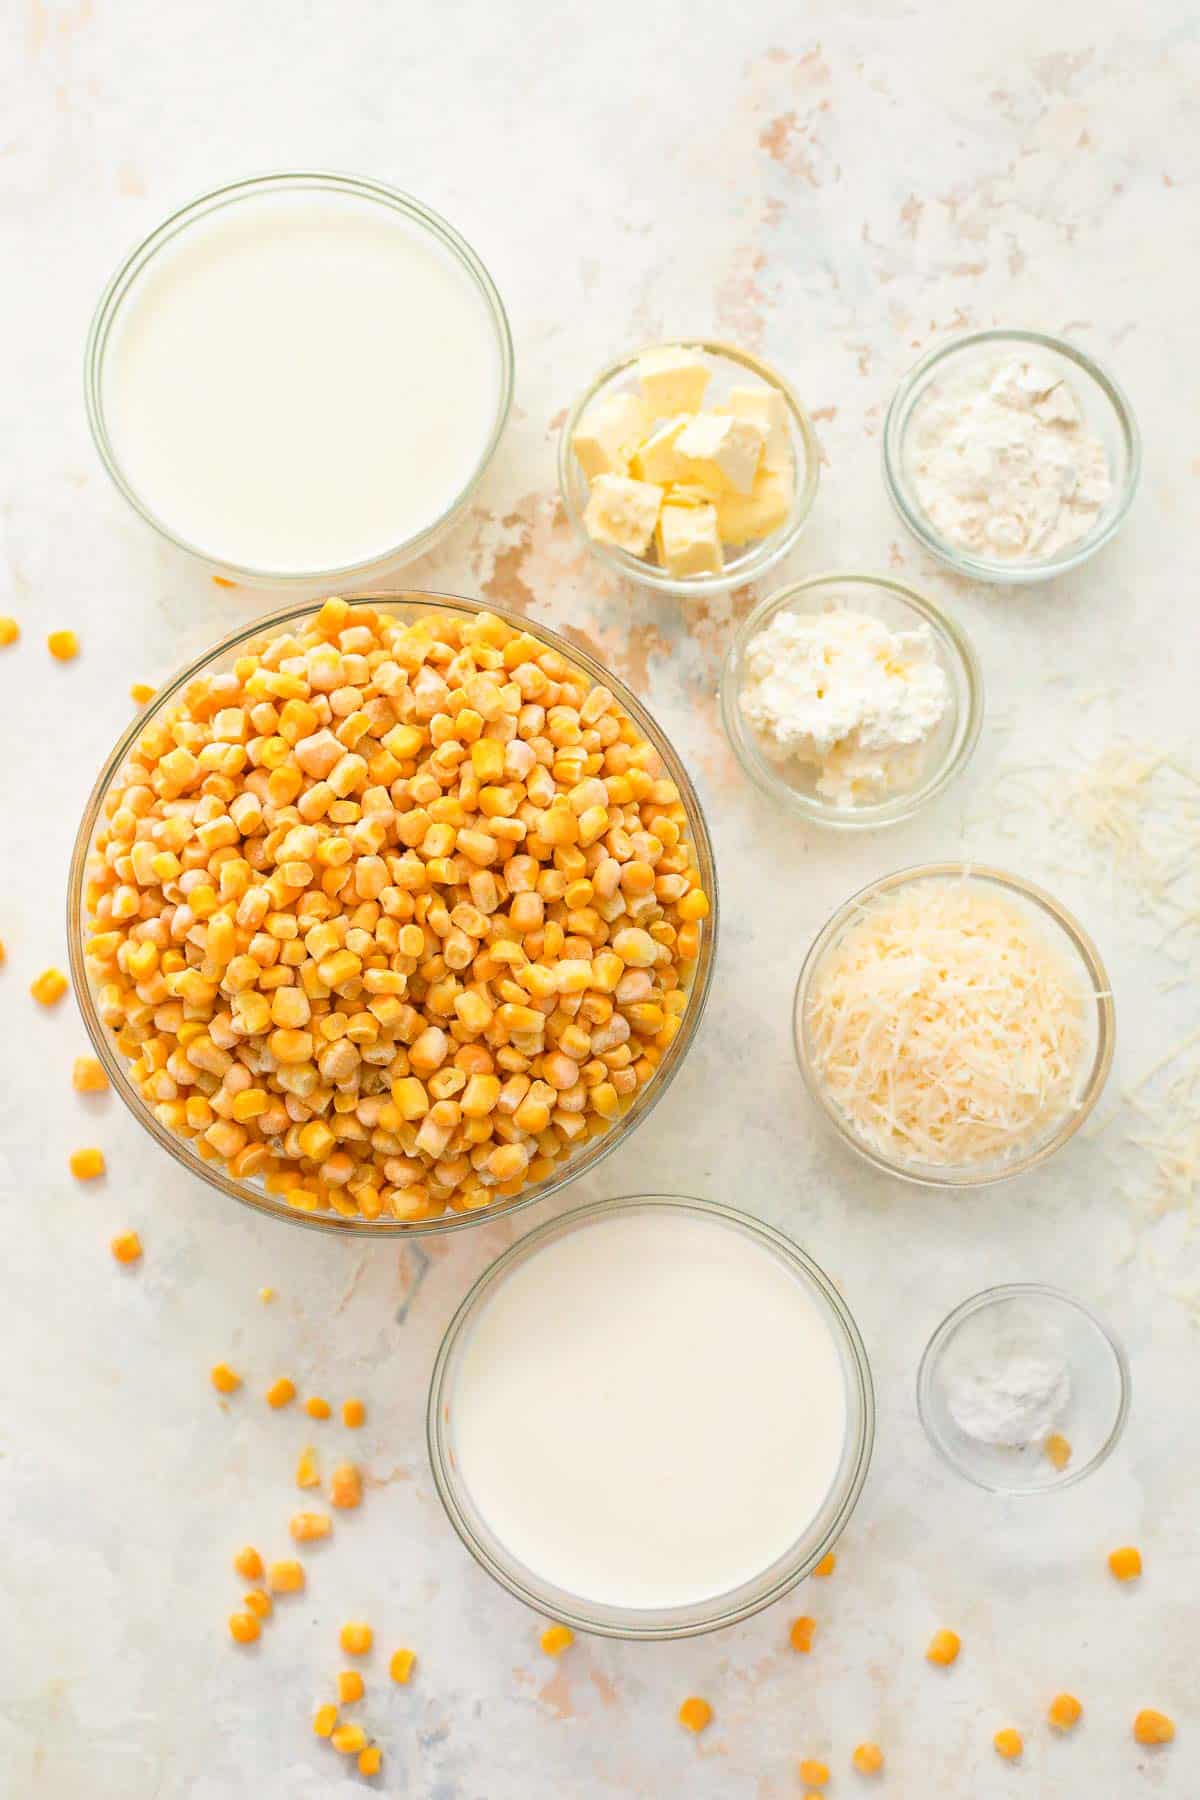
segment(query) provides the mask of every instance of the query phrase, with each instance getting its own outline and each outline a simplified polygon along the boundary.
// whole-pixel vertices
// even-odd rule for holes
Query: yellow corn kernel
[[[814,1577],[825,1578],[831,1576],[836,1567],[836,1556],[834,1552],[830,1551],[821,1559],[811,1572]]]
[[[316,1487],[320,1485],[319,1465],[316,1450],[312,1447],[304,1447],[298,1460],[296,1472],[296,1485],[303,1489]]]
[[[710,911],[710,902],[701,888],[692,888],[678,903],[676,910],[677,916],[685,922],[691,923],[700,921],[707,917]]]
[[[304,1410],[312,1419],[323,1420],[328,1419],[332,1413],[328,1402],[319,1396],[311,1396],[304,1401]]]
[[[363,1699],[365,1686],[362,1674],[356,1668],[339,1672],[337,1679],[338,1700],[343,1704],[350,1704]]]
[[[563,1624],[552,1624],[543,1631],[540,1637],[540,1647],[544,1654],[555,1657],[560,1655],[574,1643],[574,1633]]]
[[[234,1641],[243,1644],[252,1643],[259,1638],[261,1630],[259,1619],[251,1612],[238,1612],[231,1615],[229,1621],[229,1632]]]
[[[72,1072],[72,1085],[75,1091],[82,1093],[105,1091],[108,1086],[108,1078],[102,1066],[96,1058],[81,1055],[74,1060]]]
[[[684,1700],[678,1711],[678,1720],[685,1728],[694,1733],[702,1732],[711,1722],[713,1715],[711,1706],[704,1699],[693,1696]]]
[[[264,1589],[254,1589],[245,1594],[243,1602],[245,1609],[253,1614],[261,1620],[271,1616],[273,1609],[273,1602],[269,1594]]]
[[[233,1569],[246,1581],[259,1581],[263,1575],[264,1567],[260,1554],[253,1546],[244,1546],[233,1557]]]
[[[66,978],[58,969],[51,967],[39,974],[31,985],[30,992],[37,1002],[45,1006],[51,1006],[57,1003],[67,991],[68,983]]]
[[[0,647],[7,647],[17,642],[20,635],[20,628],[17,620],[10,616],[0,616]]]
[[[327,1703],[318,1707],[313,1717],[313,1730],[315,1735],[322,1738],[329,1738],[334,1730],[338,1715],[336,1706]]]
[[[1145,1746],[1159,1745],[1171,1742],[1175,1735],[1175,1726],[1170,1717],[1154,1709],[1143,1709],[1136,1715],[1133,1725],[1133,1735],[1138,1743]]]
[[[224,1362],[214,1365],[210,1373],[210,1379],[213,1386],[217,1391],[223,1394],[232,1394],[241,1384],[241,1376],[235,1372]]]
[[[144,1251],[137,1231],[129,1231],[113,1237],[110,1242],[110,1249],[113,1256],[119,1263],[130,1264],[139,1261]]]
[[[369,1624],[361,1621],[351,1621],[343,1624],[339,1633],[339,1645],[346,1654],[360,1656],[368,1654],[373,1645],[373,1631]]]
[[[947,1629],[940,1629],[932,1637],[926,1651],[926,1658],[929,1662],[939,1666],[950,1666],[958,1657],[961,1647],[961,1639],[954,1631]]]
[[[884,1756],[880,1747],[874,1742],[866,1741],[859,1744],[852,1753],[851,1762],[854,1769],[859,1773],[866,1775],[878,1774],[884,1765]]]
[[[1075,1696],[1064,1692],[1055,1696],[1048,1709],[1048,1720],[1055,1729],[1065,1731],[1072,1729],[1082,1715],[1082,1704]]]
[[[286,1559],[270,1564],[267,1573],[268,1585],[272,1593],[303,1592],[306,1582],[304,1567],[299,1562],[291,1559]]]
[[[361,1400],[352,1397],[344,1401],[342,1409],[342,1416],[344,1425],[352,1429],[358,1429],[364,1424],[366,1416],[365,1404]]]
[[[105,1172],[105,1160],[102,1152],[95,1148],[78,1149],[70,1155],[69,1162],[70,1172],[77,1180],[88,1180],[102,1176]]]
[[[378,1744],[369,1744],[360,1751],[357,1760],[358,1772],[364,1776],[373,1776],[379,1772],[382,1764],[382,1750]]]
[[[416,1076],[407,1076],[394,1081],[391,1086],[392,1103],[399,1109],[402,1119],[410,1121],[422,1118],[430,1111],[430,1102],[423,1083]]]
[[[801,1760],[798,1767],[798,1773],[801,1781],[811,1788],[819,1788],[825,1785],[829,1779],[829,1771],[828,1766],[819,1760],[806,1758]]]
[[[1070,1442],[1061,1434],[1053,1433],[1044,1441],[1043,1454],[1056,1470],[1061,1471],[1068,1466],[1072,1454]]]
[[[366,1733],[362,1726],[355,1724],[341,1724],[333,1730],[330,1741],[335,1749],[342,1754],[355,1754],[365,1749],[367,1742]]]
[[[263,1286],[258,1291],[258,1298],[262,1304],[269,1304],[275,1299],[276,1295],[275,1289],[269,1286]]]
[[[1125,1582],[1140,1576],[1142,1572],[1142,1560],[1139,1550],[1132,1546],[1124,1546],[1112,1551],[1108,1558],[1108,1565],[1113,1576],[1119,1581]]]
[[[70,661],[79,653],[79,642],[76,633],[67,629],[61,629],[49,633],[47,639],[47,645],[52,658],[61,661]]]
[[[327,1514],[305,1511],[294,1513],[289,1522],[289,1532],[295,1542],[315,1541],[331,1534],[332,1522]]]
[[[1002,1757],[1008,1760],[1014,1760],[1021,1756],[1023,1748],[1023,1740],[1020,1733],[1012,1728],[1003,1728],[995,1733],[993,1742],[996,1752]]]
[[[294,1384],[289,1378],[284,1377],[276,1380],[267,1391],[266,1398],[268,1405],[277,1410],[287,1406],[295,1398],[296,1390]]]
[[[157,691],[155,687],[149,684],[141,682],[133,682],[130,687],[130,697],[139,706],[148,704],[154,697]]]
[[[361,1502],[362,1493],[360,1472],[354,1464],[344,1463],[335,1467],[330,1478],[330,1499],[333,1506],[340,1509],[355,1509]]]
[[[789,1642],[792,1649],[801,1653],[810,1653],[816,1630],[816,1621],[810,1617],[802,1616],[793,1620],[789,1633]]]
[[[389,1662],[389,1674],[393,1682],[404,1686],[409,1682],[416,1660],[416,1654],[408,1649],[398,1649],[392,1655]]]

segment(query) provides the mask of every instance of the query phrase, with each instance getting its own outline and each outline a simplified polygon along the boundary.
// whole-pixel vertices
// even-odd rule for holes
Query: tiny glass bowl
[[[965,1300],[937,1328],[924,1351],[917,1377],[917,1407],[931,1445],[957,1473],[981,1488],[1004,1495],[1023,1495],[1061,1489],[1081,1481],[1108,1458],[1120,1437],[1130,1406],[1131,1380],[1126,1354],[1111,1330],[1075,1298],[1051,1287],[1030,1283],[994,1287]],[[957,1423],[949,1401],[956,1379],[966,1378],[996,1355],[1036,1355],[1040,1346],[1065,1365],[1070,1377],[1070,1395],[1050,1434],[1023,1447],[992,1444],[972,1436]],[[1047,1444],[1060,1452],[1057,1458],[1048,1453]]]
[[[610,570],[656,591],[681,595],[710,595],[724,592],[758,578],[790,550],[800,535],[814,503],[819,483],[819,447],[811,420],[793,388],[782,375],[754,355],[722,341],[700,338],[679,338],[667,344],[644,345],[607,366],[572,407],[562,427],[558,448],[558,480],[566,513],[581,542]],[[595,403],[623,392],[637,392],[636,363],[647,352],[665,348],[690,348],[702,352],[713,370],[704,406],[720,405],[729,387],[750,378],[779,392],[787,404],[795,477],[792,504],[787,520],[762,539],[731,550],[720,573],[673,576],[654,561],[592,539],[583,523],[590,485],[573,450],[573,437],[585,412]]]
[[[835,1285],[806,1253],[775,1228],[729,1207],[683,1196],[646,1195],[610,1199],[570,1211],[543,1225],[509,1248],[485,1271],[461,1303],[441,1342],[430,1382],[427,1411],[427,1442],[434,1483],[452,1525],[472,1557],[509,1593],[539,1613],[595,1636],[638,1640],[666,1640],[698,1635],[744,1620],[785,1595],[816,1567],[840,1536],[861,1494],[871,1460],[875,1427],[874,1390],[866,1351],[854,1320]],[[721,1223],[753,1239],[776,1258],[816,1302],[835,1343],[845,1382],[846,1428],[840,1464],[820,1510],[804,1526],[793,1545],[765,1569],[733,1590],[684,1605],[651,1608],[611,1605],[573,1594],[519,1561],[491,1529],[467,1487],[455,1453],[455,1382],[479,1310],[507,1274],[547,1245],[602,1218],[648,1211],[681,1213]],[[613,1328],[620,1328],[620,1294],[613,1294]]]
[[[960,862],[944,862],[907,868],[864,887],[833,914],[812,944],[801,968],[793,1004],[793,1039],[800,1072],[807,1092],[837,1136],[875,1169],[919,1186],[968,1189],[1009,1179],[1042,1164],[1076,1134],[1098,1101],[1111,1067],[1115,1042],[1115,1009],[1106,970],[1094,943],[1066,910],[1046,892],[1019,877],[990,867]],[[912,884],[960,880],[999,888],[1005,896],[1025,909],[1046,940],[1058,947],[1077,974],[1088,1005],[1083,1052],[1076,1078],[1074,1102],[1022,1147],[1002,1156],[964,1164],[938,1164],[900,1160],[867,1141],[829,1094],[814,1055],[807,1023],[810,993],[825,959],[875,899]]]
[[[923,547],[961,576],[994,584],[1019,585],[1043,582],[1082,565],[1121,528],[1133,500],[1140,475],[1141,453],[1140,436],[1129,401],[1114,379],[1092,358],[1067,340],[1031,330],[992,329],[961,335],[927,352],[902,380],[889,406],[883,437],[883,471],[888,495],[905,526]],[[1031,352],[1065,379],[1079,405],[1086,428],[1101,439],[1108,456],[1111,494],[1089,533],[1053,555],[1029,560],[983,558],[952,542],[934,527],[918,496],[911,467],[910,446],[925,403],[936,387],[959,381],[975,367],[992,367],[1011,355]]]
[[[935,604],[912,589],[881,575],[828,571],[804,579],[763,600],[738,628],[727,654],[720,681],[720,707],[726,735],[745,773],[765,794],[808,822],[844,830],[876,828],[906,820],[943,790],[965,768],[978,742],[984,715],[983,676],[974,648],[961,627]],[[843,807],[817,793],[820,770],[815,764],[778,764],[767,755],[753,727],[745,720],[740,703],[750,643],[780,612],[816,617],[831,611],[857,611],[881,620],[890,631],[910,631],[923,624],[932,632],[938,662],[948,682],[950,700],[945,714],[923,749],[921,776],[911,787],[879,800]]]

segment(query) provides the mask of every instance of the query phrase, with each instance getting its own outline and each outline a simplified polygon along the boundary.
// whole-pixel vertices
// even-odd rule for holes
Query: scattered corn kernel
[[[277,1410],[287,1406],[295,1397],[296,1391],[294,1383],[288,1378],[282,1377],[275,1381],[267,1391],[266,1398],[268,1405]]]
[[[398,1649],[393,1653],[389,1663],[389,1673],[393,1682],[404,1686],[409,1682],[416,1660],[416,1654],[408,1649]]]
[[[103,1153],[97,1148],[85,1148],[74,1151],[69,1158],[70,1173],[78,1180],[88,1180],[97,1178],[103,1175],[106,1167]]]
[[[866,1775],[876,1774],[882,1769],[884,1762],[884,1755],[879,1745],[871,1741],[865,1741],[855,1748],[851,1760],[853,1768],[859,1773]]]
[[[259,1552],[253,1546],[245,1546],[237,1551],[233,1559],[233,1569],[246,1581],[257,1581],[263,1576],[264,1566]]]
[[[1021,1734],[1013,1728],[1003,1728],[995,1733],[993,1741],[996,1752],[1005,1759],[1012,1760],[1020,1757],[1023,1750],[1023,1740]]]
[[[369,1744],[359,1752],[357,1763],[357,1767],[360,1774],[364,1776],[372,1776],[378,1773],[381,1767],[382,1759],[382,1750],[378,1744]]]
[[[800,1779],[812,1788],[819,1788],[825,1785],[829,1779],[829,1768],[822,1762],[815,1759],[804,1759],[800,1761],[798,1771]]]
[[[269,1304],[276,1298],[276,1292],[274,1288],[269,1286],[263,1286],[258,1291],[258,1298],[262,1304]]]
[[[1143,1709],[1136,1715],[1133,1725],[1133,1735],[1138,1743],[1147,1746],[1164,1744],[1172,1741],[1175,1735],[1175,1726],[1170,1717],[1154,1709]]]
[[[359,1621],[350,1621],[342,1625],[339,1635],[340,1646],[349,1655],[365,1655],[370,1651],[373,1641],[373,1631],[369,1624]]]
[[[315,1447],[307,1446],[301,1451],[296,1470],[296,1485],[303,1489],[317,1487],[321,1484],[318,1459]]]
[[[9,616],[0,616],[0,647],[7,647],[17,642],[20,635],[20,629],[18,621],[14,618]]]
[[[708,1702],[701,1698],[693,1696],[684,1700],[679,1709],[678,1720],[685,1728],[694,1733],[702,1732],[711,1723],[713,1715],[712,1709]]]
[[[1070,1442],[1061,1434],[1053,1433],[1045,1441],[1043,1448],[1044,1455],[1054,1468],[1060,1472],[1068,1466],[1072,1454]]]
[[[836,1566],[836,1554],[831,1551],[824,1556],[811,1572],[814,1577],[824,1578],[832,1575]]]
[[[332,1522],[328,1515],[310,1511],[300,1511],[293,1515],[289,1522],[289,1530],[293,1539],[298,1542],[312,1541],[328,1536],[332,1529]]]
[[[363,1750],[368,1742],[365,1730],[359,1724],[343,1724],[333,1730],[330,1741],[335,1749],[342,1754],[354,1754]]]
[[[323,1704],[317,1708],[313,1718],[313,1732],[319,1737],[326,1738],[330,1737],[336,1725],[338,1715],[336,1706],[329,1704]]]
[[[139,682],[134,682],[129,689],[130,697],[139,706],[148,704],[154,697],[157,690],[150,684]]]
[[[343,1422],[345,1426],[355,1429],[359,1428],[364,1424],[366,1415],[365,1405],[360,1399],[350,1398],[344,1402],[342,1410]]]
[[[1139,1550],[1131,1545],[1118,1548],[1111,1552],[1108,1558],[1108,1565],[1113,1576],[1118,1580],[1123,1582],[1139,1577],[1142,1572],[1142,1559]]]
[[[803,1615],[793,1620],[789,1633],[789,1642],[792,1649],[798,1652],[807,1653],[811,1651],[812,1645],[816,1630],[816,1620]]]
[[[543,1631],[540,1638],[540,1646],[544,1654],[555,1656],[562,1654],[574,1641],[574,1633],[563,1624],[552,1624]]]
[[[72,660],[79,652],[79,641],[76,633],[67,629],[61,629],[49,633],[47,639],[47,646],[52,657],[60,661]]]
[[[253,1614],[261,1620],[271,1616],[273,1609],[273,1602],[270,1595],[264,1589],[253,1589],[245,1594],[243,1601],[244,1608]]]
[[[929,1662],[941,1666],[950,1666],[957,1658],[961,1648],[961,1639],[953,1630],[941,1629],[935,1633],[926,1650],[926,1657]]]
[[[113,1237],[110,1242],[111,1255],[121,1264],[130,1264],[140,1260],[144,1251],[137,1231],[129,1231]]]
[[[329,1418],[331,1414],[331,1409],[327,1401],[319,1396],[311,1396],[304,1402],[304,1408],[309,1417],[319,1420],[324,1420]]]
[[[362,1493],[360,1472],[355,1464],[343,1463],[333,1469],[330,1479],[330,1499],[333,1506],[340,1509],[355,1509],[361,1502]]]
[[[251,1612],[236,1612],[229,1617],[229,1632],[235,1642],[246,1644],[253,1642],[259,1638],[261,1629],[259,1619]]]
[[[75,1091],[83,1093],[104,1091],[108,1086],[108,1079],[100,1062],[93,1057],[81,1056],[74,1060],[72,1072],[72,1085]]]
[[[1056,1729],[1064,1731],[1072,1729],[1081,1716],[1083,1710],[1080,1701],[1074,1696],[1068,1693],[1060,1693],[1054,1697],[1048,1709],[1048,1720]]]
[[[31,985],[30,992],[35,1000],[45,1006],[51,1006],[57,1003],[67,991],[68,983],[66,978],[58,969],[50,967],[37,976]]]
[[[340,1671],[337,1677],[338,1699],[343,1704],[349,1704],[362,1699],[365,1689],[362,1673],[355,1669]]]
[[[271,1564],[267,1571],[268,1586],[273,1593],[300,1592],[305,1588],[306,1580],[304,1568],[297,1560],[285,1559]]]

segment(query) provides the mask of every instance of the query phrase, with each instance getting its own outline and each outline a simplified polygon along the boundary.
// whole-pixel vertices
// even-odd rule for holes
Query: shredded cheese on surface
[[[1051,942],[1025,907],[988,882],[970,878],[914,881],[872,900],[825,953],[808,993],[804,1022],[812,1064],[829,1099],[868,1148],[896,1162],[945,1167],[1003,1161],[1035,1147],[1077,1103],[1079,1079],[1088,1057],[1087,987],[1066,951]]]

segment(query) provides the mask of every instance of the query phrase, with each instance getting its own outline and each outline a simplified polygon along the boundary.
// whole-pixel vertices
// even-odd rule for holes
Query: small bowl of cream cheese
[[[1140,473],[1140,439],[1130,404],[1115,380],[1090,357],[1065,339],[1025,330],[986,330],[957,337],[927,353],[901,382],[888,411],[883,440],[884,480],[896,511],[918,542],[961,575],[1011,586],[1044,581],[1081,565],[1117,532],[1129,511]]]
[[[983,683],[976,654],[962,629],[931,601],[889,577],[848,572],[814,575],[767,598],[746,618],[730,646],[721,680],[721,710],[727,736],[746,773],[762,790],[802,818],[843,829],[877,827],[906,819],[938,793],[964,768],[978,739],[983,717]]]

